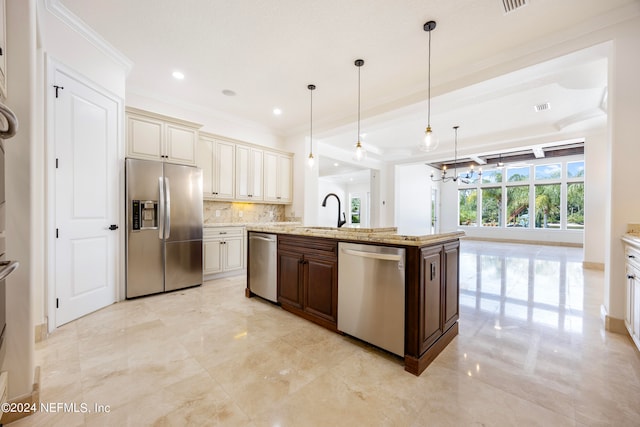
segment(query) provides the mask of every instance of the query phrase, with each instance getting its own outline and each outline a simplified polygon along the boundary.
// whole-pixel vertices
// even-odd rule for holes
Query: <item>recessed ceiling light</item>
[[[182,72],[178,71],[174,71],[172,74],[173,77],[178,80],[182,80],[186,77],[185,76]]]
[[[276,108],[273,109],[273,114],[276,115],[280,115],[282,114],[282,110],[281,109],[276,107]]]
[[[228,89],[224,89],[223,91],[222,89],[222,94],[226,96],[235,96],[236,94],[236,92],[232,90]]]
[[[339,162],[338,164],[337,162],[333,164],[334,167],[338,167],[339,166]]]

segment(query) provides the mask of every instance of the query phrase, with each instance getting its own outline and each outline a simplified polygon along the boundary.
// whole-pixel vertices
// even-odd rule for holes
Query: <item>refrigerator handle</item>
[[[170,183],[169,178],[165,177],[165,199],[166,197],[165,218],[166,221],[165,226],[165,239],[168,239],[170,237],[171,225],[171,206],[170,187]]]
[[[159,218],[158,225],[159,235],[159,239],[164,239],[165,209],[165,199],[164,184],[163,177],[159,177],[159,210],[158,214]]]

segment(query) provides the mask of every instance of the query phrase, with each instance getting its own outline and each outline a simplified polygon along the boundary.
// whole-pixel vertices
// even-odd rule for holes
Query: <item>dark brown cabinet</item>
[[[337,326],[337,242],[333,240],[302,237],[278,236],[278,301],[283,308],[332,330],[336,330]]]
[[[420,354],[425,351],[442,335],[441,307],[442,291],[440,270],[441,272],[441,247],[429,247],[421,250],[421,261],[422,285],[420,288],[420,323],[419,327],[420,349]]]
[[[407,301],[407,310],[405,340],[405,369],[410,372],[419,375],[435,358],[458,333],[459,303],[459,240],[420,248],[409,248],[406,297]],[[415,257],[419,262],[410,263],[411,257]]]

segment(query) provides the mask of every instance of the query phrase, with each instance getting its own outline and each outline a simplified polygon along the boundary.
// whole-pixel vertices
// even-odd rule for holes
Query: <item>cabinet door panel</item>
[[[421,347],[421,353],[427,350],[429,346],[439,338],[442,332],[441,325],[441,307],[442,303],[441,298],[442,292],[440,276],[441,266],[440,246],[436,248],[427,248],[422,250],[422,259],[420,291],[421,306],[419,336]]]
[[[278,156],[276,153],[264,152],[264,199],[267,201],[276,201],[278,196]]]
[[[212,241],[203,241],[203,256],[204,274],[212,274],[217,273],[222,271],[221,252],[221,240],[214,240]]]
[[[200,139],[198,143],[198,152],[196,165],[203,170],[203,196],[209,198],[213,196],[213,174],[214,168],[213,164],[214,154],[213,152],[214,148],[214,141],[206,139]]]
[[[167,124],[166,129],[166,153],[169,161],[182,164],[195,165],[196,137],[196,131],[176,125],[171,124]]]
[[[632,301],[633,301],[632,315],[633,335],[638,343],[640,339],[640,278],[636,275],[633,281]]]
[[[216,167],[214,173],[214,188],[217,194],[216,193],[216,198],[233,199],[235,193],[234,189],[235,175],[235,145],[236,144],[218,141],[216,144],[215,163]]]
[[[291,157],[285,156],[279,156],[278,160],[279,166],[278,183],[279,193],[277,196],[278,201],[283,202],[290,202],[292,199],[292,180],[292,161]]]
[[[450,328],[459,318],[459,287],[458,274],[459,270],[458,261],[459,242],[454,243],[445,245],[444,250],[444,259],[446,275],[444,278],[445,282],[444,287],[445,294],[443,300],[444,308],[444,325],[443,332]]]
[[[322,317],[333,322],[337,322],[337,262],[320,258],[310,257],[305,254],[305,296],[304,310],[320,317]]]
[[[163,135],[162,136],[163,122],[149,118],[134,116],[129,116],[127,120],[127,127],[128,133],[127,137],[128,151],[128,155],[137,158],[155,160],[161,160]]]
[[[301,281],[302,268],[301,259],[299,254],[280,251],[278,253],[278,302],[298,308],[302,308],[302,279]]]
[[[251,195],[251,200],[263,200],[263,151],[251,149],[251,168],[250,175],[251,183],[250,187]]]
[[[250,178],[249,174],[250,162],[250,148],[238,145],[236,148],[236,155],[235,153],[236,161],[235,173],[236,189],[235,194],[237,199],[249,199],[250,191]]]
[[[226,271],[232,270],[239,269],[243,268],[243,238],[231,238],[227,237],[224,244],[226,253],[224,269]]]

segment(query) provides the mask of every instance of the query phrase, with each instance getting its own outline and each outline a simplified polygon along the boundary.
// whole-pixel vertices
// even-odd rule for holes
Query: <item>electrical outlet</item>
[[[220,210],[216,210],[215,212],[215,216],[218,217],[222,216],[221,215],[221,214]]]
[[[270,218],[273,218],[274,215],[272,211],[270,211],[269,214]]]
[[[239,211],[239,212],[238,214],[241,219],[243,216],[243,211]]]

